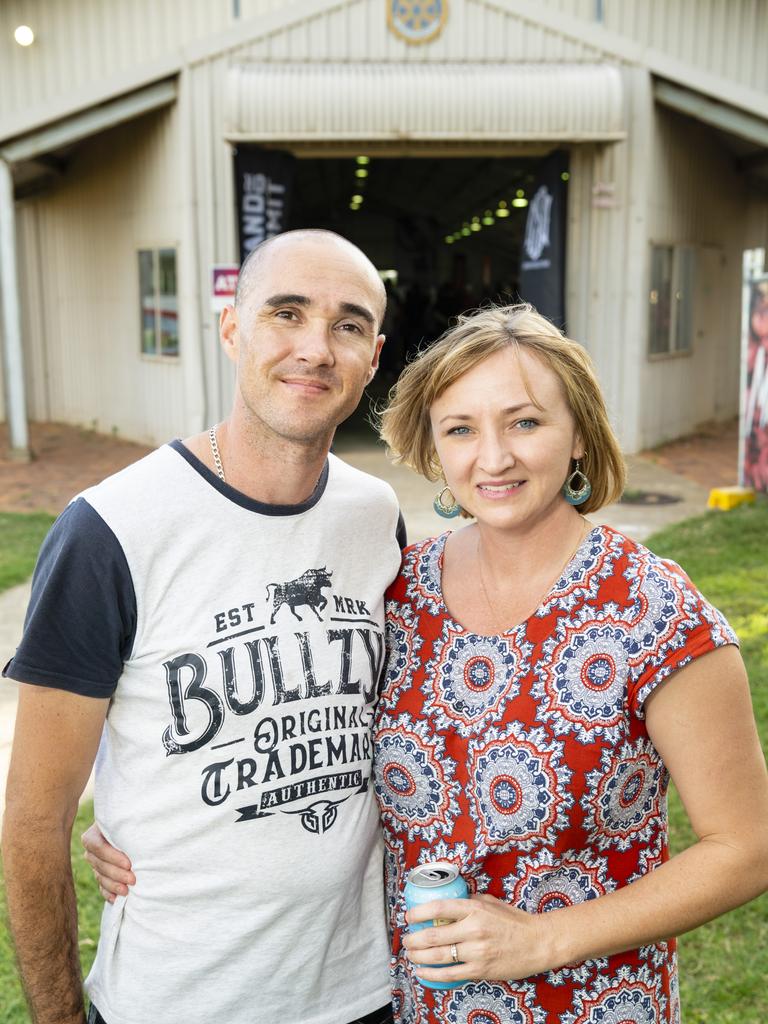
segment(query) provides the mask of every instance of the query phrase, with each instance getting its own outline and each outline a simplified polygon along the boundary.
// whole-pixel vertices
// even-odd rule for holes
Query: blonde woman
[[[768,887],[768,787],[743,664],[731,628],[677,567],[609,528],[593,526],[584,515],[619,497],[625,479],[623,462],[588,355],[527,305],[488,309],[464,318],[404,371],[383,417],[382,435],[396,458],[438,483],[437,510],[473,519],[462,528],[408,548],[388,605],[389,666],[375,726],[375,779],[385,835],[393,956],[395,1018],[405,1024],[479,1021],[521,1024],[654,1023],[679,1020],[674,937],[754,897]],[[435,857],[458,864],[475,898],[426,904],[408,914],[408,922],[449,921],[407,935],[402,890],[409,869]],[[672,776],[699,840],[669,859],[665,792]],[[417,979],[468,982],[450,990],[433,992]]]

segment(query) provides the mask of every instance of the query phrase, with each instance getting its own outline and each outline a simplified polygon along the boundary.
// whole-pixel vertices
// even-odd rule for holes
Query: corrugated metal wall
[[[52,192],[23,204],[18,221],[24,283],[23,301],[30,417],[80,424],[145,442],[160,442],[183,431],[185,423],[185,389],[183,385],[183,359],[198,354],[183,352],[179,360],[154,360],[140,356],[140,316],[137,249],[176,246],[180,235],[178,121],[175,108],[140,119],[96,138],[80,149],[63,183]]]
[[[410,45],[386,29],[386,0],[360,0],[355,3],[342,5],[320,18],[311,19],[240,51],[239,59],[265,61],[292,61],[297,60],[423,63],[432,61],[445,62],[547,61],[576,62],[599,59],[599,51],[513,18],[501,11],[478,2],[455,0],[449,6],[448,20],[442,33],[428,45]]]
[[[645,273],[647,279],[651,244],[693,246],[695,253],[694,316],[691,354],[643,360],[642,375],[641,445],[648,446],[689,432],[705,420],[726,418],[738,413],[741,292],[741,251],[747,240],[749,197],[743,177],[734,170],[732,159],[708,129],[673,112],[659,109],[655,121],[649,197],[648,248]]]
[[[99,85],[124,71],[150,63],[175,52],[183,45],[197,39],[204,39],[233,25],[233,0],[4,0],[0,5],[0,67],[2,71],[2,88],[0,92],[0,119],[26,109],[32,109],[82,90],[90,84]],[[241,0],[241,21],[292,5],[278,0]],[[15,27],[22,24],[30,25],[36,33],[36,42],[26,49],[17,45],[12,37]]]
[[[229,70],[226,131],[269,140],[386,139],[398,142],[409,139],[478,141],[576,141],[617,139],[625,134],[620,71],[608,64],[558,63],[555,75],[552,64],[466,63],[404,65],[388,63],[309,63],[304,61],[239,65]]]
[[[302,10],[300,0],[240,0],[240,22],[233,21],[234,0],[5,0],[0,6],[0,66],[3,70],[3,87],[0,91],[0,121],[23,110],[35,110],[128,71],[176,53],[184,44],[207,38],[238,23],[247,31],[249,20],[276,11]],[[340,6],[326,17],[309,19],[252,47],[249,56],[259,60],[294,60],[305,54],[316,60],[399,61],[577,61],[595,59],[598,44],[580,43],[514,18],[477,0],[452,0],[446,30],[430,45],[412,47],[385,30],[386,4],[383,0],[361,0]],[[763,92],[768,91],[768,63],[764,55],[768,29],[768,4],[761,0],[604,0],[604,27],[706,71]],[[595,25],[595,0],[540,0],[542,5],[581,19],[587,27]],[[24,49],[13,42],[13,28],[21,23],[31,24],[37,35],[35,45]]]
[[[768,43],[768,4],[763,0],[603,0],[599,6],[594,0],[544,0],[544,5],[597,24],[595,16],[598,6],[603,10],[602,26],[707,73],[719,76],[760,92],[768,92],[768,61],[765,56]]]
[[[646,248],[648,175],[645,157],[653,117],[650,76],[644,69],[630,68],[624,70],[625,117],[632,130],[628,142],[597,146],[576,146],[571,150],[566,269],[566,293],[568,324],[571,335],[585,345],[596,365],[613,423],[627,452],[639,448],[639,409],[642,399],[637,385],[638,369],[644,359],[645,322],[645,286],[642,274]]]

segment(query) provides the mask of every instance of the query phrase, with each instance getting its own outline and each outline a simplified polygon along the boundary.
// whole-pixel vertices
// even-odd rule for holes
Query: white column
[[[178,108],[180,141],[178,163],[180,176],[179,187],[181,216],[178,267],[178,280],[180,347],[186,394],[184,431],[191,435],[207,428],[208,420],[204,351],[205,341],[201,323],[200,260],[197,220],[197,165],[194,132],[196,115],[192,94],[192,70],[185,64],[178,77]]]
[[[0,156],[0,294],[2,305],[2,344],[11,456],[22,461],[29,460],[28,434],[20,318],[15,229],[15,211],[12,173],[8,163]]]

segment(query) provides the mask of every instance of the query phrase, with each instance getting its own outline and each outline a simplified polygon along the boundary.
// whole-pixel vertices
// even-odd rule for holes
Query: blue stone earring
[[[436,513],[444,518],[451,519],[460,515],[461,509],[449,487],[446,484],[433,500],[433,507]],[[443,498],[446,493],[449,497],[448,502]]]
[[[576,464],[574,469],[565,482],[562,493],[567,503],[573,506],[579,506],[586,502],[592,493],[591,483],[580,467],[580,460],[576,459]]]

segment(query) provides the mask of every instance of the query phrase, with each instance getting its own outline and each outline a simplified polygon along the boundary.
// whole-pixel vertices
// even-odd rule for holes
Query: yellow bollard
[[[708,499],[708,507],[721,510],[728,511],[742,504],[753,504],[755,500],[755,491],[749,488],[737,486],[715,488],[710,491]]]

